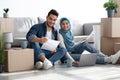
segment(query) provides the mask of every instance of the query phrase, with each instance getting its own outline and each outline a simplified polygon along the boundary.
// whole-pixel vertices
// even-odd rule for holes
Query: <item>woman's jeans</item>
[[[66,56],[66,52],[67,52],[65,48],[62,47],[57,49],[56,53],[55,54],[51,54],[51,52],[47,50],[41,49],[41,48],[38,42],[31,42],[30,44],[30,48],[33,48],[34,50],[34,56],[35,62],[40,61],[41,61],[39,57],[41,55],[46,55],[44,56],[52,62],[52,63],[56,62],[56,61],[61,59],[65,54]]]
[[[70,54],[73,58],[74,59],[77,61],[81,60],[80,59],[80,56],[84,50],[86,50],[91,53],[95,53],[98,54],[96,62],[98,64],[104,64],[105,63],[104,58],[104,57],[105,56],[99,55],[99,51],[88,43],[89,42],[82,42],[84,43],[80,43],[76,45],[75,45],[74,49],[75,51]],[[64,60],[65,60],[65,57],[61,58]]]

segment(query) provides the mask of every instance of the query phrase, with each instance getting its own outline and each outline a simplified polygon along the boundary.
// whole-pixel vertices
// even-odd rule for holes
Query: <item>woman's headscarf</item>
[[[61,29],[60,27],[59,32],[62,36],[63,37],[66,48],[68,51],[73,51],[74,44],[74,40],[71,30],[71,26],[70,21],[66,18],[64,17],[60,19],[60,25]],[[69,24],[69,29],[67,30],[62,29],[62,23],[63,21],[67,21]]]

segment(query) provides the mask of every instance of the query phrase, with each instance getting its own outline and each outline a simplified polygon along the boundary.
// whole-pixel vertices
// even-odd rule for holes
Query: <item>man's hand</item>
[[[42,43],[42,44],[46,42],[48,39],[46,37],[42,37],[41,39],[40,37],[40,43]]]
[[[52,51],[51,50],[51,54],[55,54],[56,52],[56,50]]]

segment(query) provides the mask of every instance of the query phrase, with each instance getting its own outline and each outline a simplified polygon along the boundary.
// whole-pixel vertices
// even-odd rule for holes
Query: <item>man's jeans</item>
[[[99,51],[88,43],[89,42],[85,42],[81,43],[80,43],[76,45],[75,44],[74,50],[75,51],[70,54],[73,58],[74,59],[77,61],[81,60],[80,59],[80,56],[84,50],[86,50],[91,53],[94,53],[98,54],[96,62],[98,64],[104,64],[105,63],[104,58],[104,56],[100,55],[99,56]],[[63,63],[63,60],[67,59],[65,57],[65,55],[61,60]]]
[[[65,48],[62,47],[57,49],[56,53],[55,54],[51,54],[51,52],[47,50],[41,49],[41,48],[38,42],[31,42],[30,44],[30,48],[33,48],[34,50],[34,56],[35,62],[40,61],[39,56],[42,55],[46,55],[44,56],[52,62],[52,63],[56,62],[56,61],[61,59],[62,57],[66,55],[66,51],[67,52]]]

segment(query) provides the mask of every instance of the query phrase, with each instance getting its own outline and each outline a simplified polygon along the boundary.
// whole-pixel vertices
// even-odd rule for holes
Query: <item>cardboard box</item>
[[[101,33],[102,33],[101,36],[113,38],[120,38],[120,30],[119,32],[120,28],[120,17],[116,18],[118,17],[114,18],[116,17],[112,18],[102,18],[101,21],[101,30],[102,28]]]
[[[34,53],[33,49],[26,49],[16,48],[12,48],[14,49],[6,50],[5,51],[5,70],[3,71],[12,72],[17,71],[30,70],[34,68]]]
[[[114,46],[114,51],[115,53],[119,51],[120,49],[120,43],[115,43]]]
[[[115,0],[115,3],[116,1],[118,5],[117,14],[116,12],[115,17],[120,17],[120,0]]]
[[[14,35],[14,19],[12,18],[0,18],[0,27],[1,31],[0,29],[1,33],[0,34],[2,34],[4,32],[12,32]]]
[[[115,42],[116,43],[120,43],[120,38],[111,38],[105,37],[101,37],[101,50],[104,54],[109,55],[115,54],[114,47]]]

